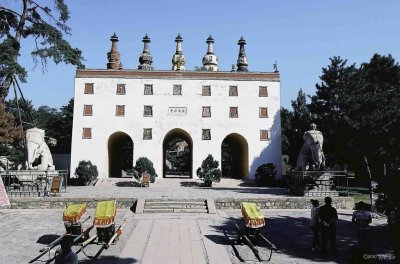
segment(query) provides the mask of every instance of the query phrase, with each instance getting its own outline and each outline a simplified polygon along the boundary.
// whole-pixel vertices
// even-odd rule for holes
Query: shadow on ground
[[[93,264],[91,263],[102,264],[107,264],[111,263],[116,264],[124,264],[137,263],[139,262],[135,259],[131,258],[122,258],[111,256],[101,256],[97,259],[88,259],[80,261],[78,262],[81,263],[88,263]]]
[[[48,234],[40,236],[36,242],[36,243],[40,244],[44,244],[45,245],[49,244],[60,237],[60,235],[52,234]]]
[[[201,183],[200,183],[196,181],[182,181],[181,183],[180,181],[180,186],[185,187],[199,187]]]
[[[349,263],[350,255],[350,251],[357,243],[355,224],[350,221],[340,219],[340,214],[337,223],[337,247],[339,255],[335,257],[330,255],[325,257],[319,252],[311,252],[312,240],[312,235],[310,227],[310,219],[305,217],[293,217],[287,216],[266,218],[266,226],[263,227],[261,233],[272,243],[278,248],[277,254],[306,260],[307,261],[321,262],[332,261],[338,263]],[[244,245],[239,245],[236,241],[238,232],[232,219],[243,228],[244,224],[240,217],[235,217],[230,220],[226,220],[220,225],[213,226],[221,235],[205,236],[216,244],[229,245],[231,249],[236,257],[236,262],[251,261],[257,261],[257,259],[248,246]],[[371,245],[368,254],[373,255],[385,254],[390,256],[392,253],[389,238],[389,231],[387,225],[371,226],[367,239]],[[257,241],[260,251],[260,255],[263,260],[268,259],[270,246],[261,240]],[[358,263],[376,263],[370,260],[370,262],[363,261]],[[393,259],[384,263],[396,263]],[[271,260],[274,261],[274,252]]]
[[[116,181],[115,186],[120,187],[141,187],[141,184],[139,182],[133,181],[120,181],[122,182],[117,182]]]

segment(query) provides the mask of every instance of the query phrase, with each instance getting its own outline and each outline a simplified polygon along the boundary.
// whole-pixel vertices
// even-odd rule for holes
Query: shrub
[[[98,173],[97,166],[92,164],[91,161],[87,161],[83,160],[79,162],[78,166],[75,171],[75,175],[77,175],[79,180],[82,185],[86,185],[90,182],[96,179],[97,179]]]
[[[139,178],[143,172],[147,171],[150,175],[150,180],[153,184],[155,181],[155,177],[158,177],[153,166],[153,164],[148,158],[144,157],[140,157],[136,162],[136,164],[134,168],[133,169],[137,172],[134,172],[134,176],[136,174]]]
[[[274,185],[275,177],[275,176],[277,172],[275,164],[271,163],[265,163],[267,164],[263,164],[258,167],[255,174],[256,183],[259,185],[264,186],[270,186]]]
[[[220,169],[218,168],[219,164],[219,162],[215,160],[211,154],[209,154],[206,159],[202,162],[201,166],[197,169],[196,173],[200,179],[204,180],[204,185],[210,187],[212,186],[212,182],[219,182],[222,174]]]

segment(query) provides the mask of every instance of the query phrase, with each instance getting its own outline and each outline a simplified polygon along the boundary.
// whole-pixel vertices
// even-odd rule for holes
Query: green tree
[[[216,159],[215,161],[213,157],[210,153],[206,159],[202,161],[201,167],[198,168],[196,172],[199,178],[203,180],[205,186],[210,187],[212,186],[212,182],[219,182],[222,174],[220,169],[217,167],[219,167],[219,163]]]
[[[346,113],[351,104],[349,93],[355,89],[358,71],[354,64],[348,66],[347,61],[339,57],[330,58],[330,65],[322,69],[323,74],[320,77],[322,83],[316,84],[316,95],[311,97],[310,109],[316,118],[315,122],[318,126],[318,129],[322,131],[324,136],[324,151],[326,158],[332,162],[330,163],[343,162],[354,156],[353,152],[349,152],[349,149],[353,149],[354,141],[350,139],[354,133],[353,129],[349,125],[346,119]]]
[[[17,61],[20,55],[20,51],[23,39],[29,39],[35,42],[35,47],[31,54],[36,64],[40,62],[44,70],[50,58],[57,64],[61,62],[74,65],[80,68],[85,67],[82,63],[83,58],[80,50],[71,46],[69,42],[64,39],[64,35],[70,35],[71,30],[66,23],[69,18],[69,12],[68,7],[63,0],[53,0],[54,4],[55,10],[50,9],[46,4],[42,4],[32,0],[17,0],[16,4],[7,6],[6,5],[0,6],[0,98],[0,102],[4,102],[14,77],[18,77],[22,81],[26,82],[27,73],[24,67]]]
[[[311,113],[308,107],[306,94],[300,89],[297,96],[296,100],[292,100],[292,111],[281,107],[281,115],[282,137],[282,142],[283,154],[289,155],[289,161],[293,167],[296,162],[298,154],[301,148],[304,143],[303,137],[303,133],[308,130],[309,130],[312,118],[311,117]]]
[[[362,175],[364,170],[363,157],[367,156],[370,161],[373,174],[381,174],[383,162],[389,164],[400,152],[399,142],[400,124],[400,68],[391,55],[383,56],[375,54],[368,63],[364,63],[358,68],[354,65],[347,66],[347,61],[337,57],[330,58],[331,63],[327,68],[323,68],[323,73],[321,77],[321,83],[316,85],[317,90],[315,95],[311,97],[310,111],[317,117],[319,128],[324,134],[324,153],[335,157],[335,161],[341,163],[349,163]]]
[[[73,116],[74,100],[75,99],[71,98],[67,105],[62,106],[58,112],[53,123],[51,123],[51,130],[54,131],[54,137],[57,141],[57,145],[52,149],[55,153],[70,153],[71,151],[72,132]]]
[[[158,177],[158,176],[155,171],[152,161],[151,161],[146,157],[140,157],[136,162],[134,169],[133,167],[133,172],[136,178],[139,178],[143,172],[144,173],[146,170],[150,175],[150,181],[153,182],[154,182],[156,177]]]

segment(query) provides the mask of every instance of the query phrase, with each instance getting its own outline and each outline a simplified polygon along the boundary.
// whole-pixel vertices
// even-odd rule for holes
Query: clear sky
[[[214,49],[219,59],[220,70],[229,71],[237,59],[238,51],[237,40],[243,35],[247,42],[246,50],[250,71],[273,72],[273,62],[277,60],[281,78],[281,102],[283,107],[288,107],[301,87],[307,94],[314,94],[316,85],[321,74],[321,68],[329,65],[329,57],[338,55],[358,64],[369,60],[374,53],[391,54],[398,62],[400,58],[400,0],[373,1],[369,0],[352,1],[292,0],[260,0],[256,1],[216,0],[191,1],[187,0],[172,1],[152,0],[139,1],[125,0],[99,0],[67,1],[72,16],[67,24],[72,28],[72,35],[67,37],[72,45],[82,50],[87,69],[105,69],[107,61],[106,53],[110,50],[110,36],[115,32],[119,38],[119,48],[124,69],[137,69],[139,56],[143,48],[141,40],[146,33],[151,37],[150,49],[153,56],[153,66],[158,70],[171,70],[171,57],[175,50],[175,38],[178,32],[183,36],[183,51],[186,58],[186,70],[193,70],[195,66],[200,66],[207,47],[205,42],[210,33],[215,40]],[[20,60],[28,69],[28,83],[22,85],[24,94],[35,106],[46,105],[57,107],[64,105],[73,97],[75,70],[75,66],[49,63],[46,73],[41,71],[40,64],[35,70],[30,54],[33,44],[31,40],[23,44]],[[13,0],[4,0],[5,4],[14,4]]]

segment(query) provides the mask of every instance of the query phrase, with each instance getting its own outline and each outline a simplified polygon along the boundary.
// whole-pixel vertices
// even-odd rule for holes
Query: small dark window
[[[124,116],[125,114],[125,106],[123,105],[117,105],[116,108],[116,116]]]
[[[209,106],[203,106],[202,109],[202,117],[211,117],[211,107]]]
[[[266,107],[260,107],[259,110],[259,117],[262,118],[268,118],[268,108]]]
[[[92,116],[93,114],[93,110],[92,105],[84,105],[84,109],[83,114],[85,116]]]
[[[208,86],[202,86],[202,96],[211,96],[211,86],[207,85]]]
[[[205,140],[211,140],[211,130],[209,129],[202,129],[202,139]]]
[[[153,95],[153,85],[151,84],[145,84],[144,87],[144,95]]]
[[[147,117],[152,117],[153,115],[152,106],[144,106],[144,116]]]
[[[173,95],[182,95],[182,85],[173,85]]]
[[[269,134],[268,130],[260,130],[260,139],[261,141],[265,141],[269,140]]]
[[[267,86],[260,86],[259,89],[259,97],[268,97],[268,95]]]
[[[92,133],[91,128],[83,128],[82,138],[85,139],[91,139],[92,137]]]
[[[94,94],[94,83],[85,83],[85,88],[84,93],[87,94]]]
[[[229,96],[238,96],[238,87],[236,86],[229,86]]]
[[[229,117],[232,118],[238,118],[238,107],[230,107]]]
[[[152,138],[152,129],[150,128],[144,128],[143,133],[143,140],[151,140]]]
[[[117,89],[116,94],[119,95],[125,95],[126,93],[125,84],[117,84]]]

